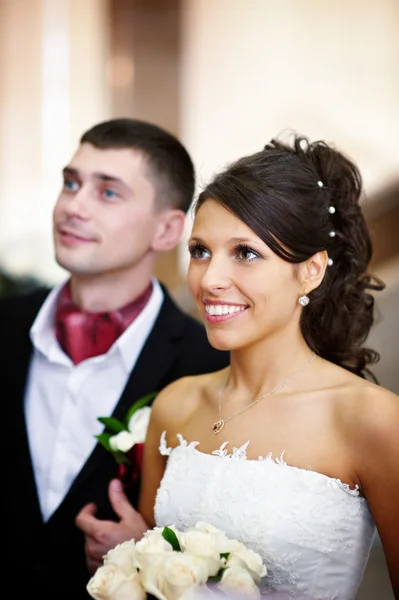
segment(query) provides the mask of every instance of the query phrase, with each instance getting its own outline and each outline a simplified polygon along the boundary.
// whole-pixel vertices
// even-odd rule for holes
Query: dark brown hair
[[[359,204],[362,194],[362,180],[358,169],[352,161],[323,141],[311,143],[305,137],[295,136],[292,145],[273,139],[262,151],[240,159],[215,176],[200,195],[195,205],[195,213],[206,199],[211,198],[219,202],[246,224],[281,258],[295,264],[306,260],[319,251],[326,250],[333,263],[327,270],[320,286],[309,293],[310,303],[302,310],[301,325],[302,333],[309,347],[322,357],[363,377],[369,376],[375,380],[367,365],[379,361],[379,353],[363,346],[373,322],[374,299],[368,290],[381,290],[385,285],[367,271],[372,254],[372,245],[367,225]]]
[[[170,206],[187,212],[193,199],[195,184],[195,175],[193,163],[186,149],[177,138],[157,125],[136,119],[124,118],[119,118],[100,123],[88,130],[81,136],[80,143],[88,143],[99,149],[132,149],[141,152],[147,160],[152,180],[157,190],[157,200],[159,207]]]

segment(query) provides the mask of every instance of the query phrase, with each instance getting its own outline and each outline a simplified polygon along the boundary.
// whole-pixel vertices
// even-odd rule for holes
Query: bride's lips
[[[241,315],[248,309],[248,305],[236,304],[236,303],[216,301],[210,300],[203,300],[204,310],[204,314],[207,321],[211,323],[218,323],[230,320]]]
[[[64,228],[58,228],[58,235],[60,240],[63,245],[67,245],[71,246],[83,244],[91,243],[95,241],[92,237],[85,236],[80,233]]]

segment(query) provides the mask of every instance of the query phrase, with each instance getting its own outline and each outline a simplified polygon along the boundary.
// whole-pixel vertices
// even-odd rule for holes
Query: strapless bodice
[[[174,524],[179,529],[184,529],[200,521],[208,522],[225,531],[228,536],[240,540],[262,556],[268,572],[262,583],[262,593],[269,599],[283,600],[291,598],[298,600],[353,600],[361,581],[375,534],[375,527],[366,502],[357,488],[353,489],[341,481],[313,471],[288,465],[283,456],[275,458],[270,455],[254,460],[247,459],[246,452],[249,442],[231,453],[226,450],[227,442],[210,455],[197,450],[198,442],[189,443],[178,435],[179,444],[174,448],[168,448],[163,433],[160,446],[161,453],[168,456],[167,466],[156,497],[155,518],[158,526]]]

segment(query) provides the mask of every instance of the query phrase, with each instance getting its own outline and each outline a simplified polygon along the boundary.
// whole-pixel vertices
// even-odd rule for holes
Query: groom
[[[95,126],[82,135],[77,151],[63,170],[63,185],[53,212],[53,228],[56,261],[67,271],[66,281],[52,290],[40,290],[28,295],[4,298],[0,303],[0,329],[5,353],[1,366],[4,383],[2,390],[8,413],[4,425],[9,432],[8,459],[10,473],[6,483],[8,540],[5,546],[17,570],[12,589],[22,598],[38,597],[42,600],[89,600],[86,588],[93,566],[85,555],[85,533],[74,523],[78,514],[89,506],[92,518],[109,529],[108,543],[113,544],[113,528],[121,536],[121,516],[115,513],[114,486],[118,466],[112,456],[94,438],[103,431],[97,417],[112,415],[122,420],[131,405],[143,395],[159,390],[177,378],[224,368],[229,356],[212,348],[201,325],[178,308],[163,285],[154,276],[157,256],[174,249],[182,238],[186,213],[191,203],[194,190],[194,169],[187,151],[175,137],[153,124],[131,119],[115,119]]]

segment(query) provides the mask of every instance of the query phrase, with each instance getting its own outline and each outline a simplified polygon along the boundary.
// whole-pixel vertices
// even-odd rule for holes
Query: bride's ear
[[[300,265],[299,276],[300,282],[306,294],[317,288],[321,283],[324,277],[328,262],[328,256],[326,251],[321,251],[316,253]]]

